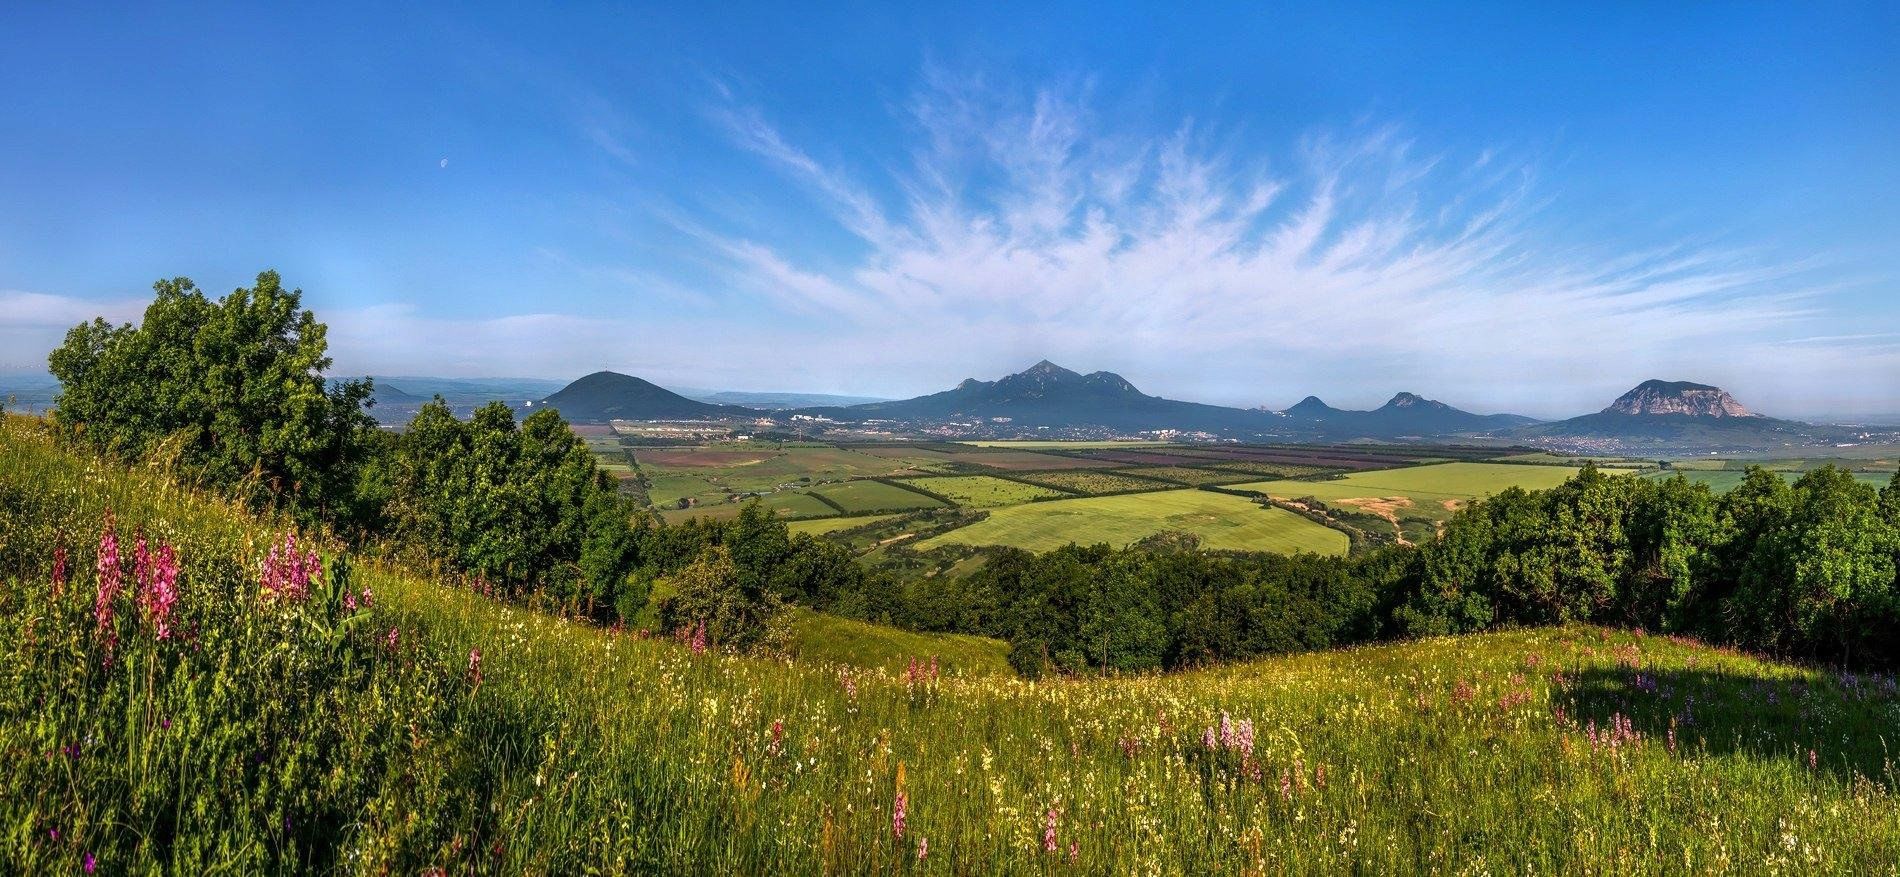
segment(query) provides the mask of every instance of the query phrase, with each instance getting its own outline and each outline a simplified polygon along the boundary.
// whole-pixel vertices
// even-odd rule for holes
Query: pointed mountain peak
[[[1450,407],[1443,403],[1428,399],[1410,392],[1399,392],[1388,401],[1383,407],[1390,409],[1399,408],[1415,408],[1446,409]]]
[[[1044,358],[1020,374],[1027,375],[1077,376],[1074,372],[1055,364]]]
[[[1336,412],[1336,411],[1316,396],[1310,395],[1288,409],[1286,413],[1299,416],[1317,416]]]
[[[1631,415],[1684,415],[1710,417],[1750,417],[1750,412],[1729,394],[1718,387],[1683,381],[1665,381],[1652,379],[1644,382],[1621,396],[1606,409],[1604,413]]]

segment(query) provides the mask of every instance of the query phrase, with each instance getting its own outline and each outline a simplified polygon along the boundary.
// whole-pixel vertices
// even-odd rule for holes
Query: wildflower
[[[300,603],[307,598],[311,585],[322,578],[322,565],[320,556],[313,550],[299,552],[295,533],[286,533],[282,543],[272,546],[265,559],[259,576],[264,597]]]
[[[96,860],[93,853],[87,852],[84,858],[84,869],[85,873],[90,874],[94,873],[96,869]]]
[[[904,762],[899,760],[895,783],[895,791],[892,824],[894,837],[899,839],[903,837],[906,825],[907,809],[908,800],[906,786],[906,771]]]
[[[481,661],[481,651],[477,648],[472,648],[469,655],[468,672],[473,683],[478,685],[482,682]]]
[[[1283,800],[1291,800],[1293,789],[1291,771],[1283,769],[1280,774],[1279,788],[1281,796]]]
[[[1818,769],[1818,757],[1817,752],[1813,749],[1808,750],[1808,766],[1811,771]]]
[[[153,623],[156,639],[165,640],[171,638],[170,615],[178,597],[176,582],[179,570],[174,550],[168,543],[161,543],[155,553],[147,552],[144,537],[139,537],[136,557],[136,577],[140,584],[139,602]]]
[[[103,632],[109,631],[112,625],[115,601],[120,587],[121,579],[120,561],[112,514],[108,511],[99,542],[96,569],[98,576],[97,592],[95,602],[95,619],[97,628]]]
[[[781,753],[785,732],[783,719],[775,719],[772,724],[769,735],[768,754],[775,757]]]
[[[707,649],[707,624],[702,619],[692,631],[690,643],[691,652],[695,655],[702,655]]]
[[[1043,836],[1043,848],[1046,854],[1056,852],[1058,848],[1058,832],[1060,812],[1057,808],[1050,808],[1046,814]]]
[[[1070,862],[1075,864],[1079,859],[1079,845],[1077,841],[1072,840],[1069,845],[1068,856]]]
[[[1234,729],[1229,714],[1224,711],[1220,714],[1219,725],[1219,739],[1222,748],[1233,748],[1235,742]]]
[[[916,855],[917,861],[921,862],[927,859],[929,850],[928,842],[926,837],[919,836]]]
[[[1218,745],[1214,728],[1211,725],[1204,730],[1202,741],[1204,747],[1209,750],[1216,749]]]
[[[1314,784],[1317,789],[1325,789],[1327,785],[1327,771],[1325,763],[1320,763],[1315,766]]]
[[[397,649],[399,641],[399,629],[393,626],[388,632],[384,638],[386,647],[393,652]]]

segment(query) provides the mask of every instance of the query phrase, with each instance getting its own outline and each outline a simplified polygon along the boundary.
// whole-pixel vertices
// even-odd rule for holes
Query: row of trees
[[[1393,546],[1346,558],[1201,553],[1190,536],[1157,537],[1124,549],[1071,547],[1040,555],[1002,550],[973,577],[912,581],[886,596],[890,620],[922,629],[978,633],[1010,639],[1013,663],[1023,672],[1172,668],[1385,638],[1472,632],[1505,626],[1590,622],[1689,634],[1781,655],[1861,666],[1900,667],[1900,483],[1900,475],[1880,491],[1829,465],[1792,483],[1763,468],[1750,469],[1742,485],[1722,496],[1680,477],[1657,480],[1608,475],[1588,465],[1579,475],[1551,491],[1508,490],[1455,514],[1441,537],[1416,548]]]

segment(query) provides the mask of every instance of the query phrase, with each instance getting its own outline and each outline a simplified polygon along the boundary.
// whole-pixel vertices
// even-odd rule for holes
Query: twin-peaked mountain
[[[1311,430],[1336,438],[1356,436],[1379,437],[1424,437],[1491,432],[1537,423],[1533,418],[1510,414],[1479,415],[1408,392],[1400,392],[1379,408],[1370,411],[1344,410],[1331,407],[1315,396],[1309,396],[1279,414],[1293,424],[1311,423]]]
[[[1020,428],[1089,426],[1131,430],[1169,429],[1223,431],[1258,429],[1264,422],[1258,413],[1234,408],[1171,400],[1145,394],[1121,376],[1103,370],[1083,375],[1044,360],[1024,371],[993,381],[967,379],[951,390],[903,400],[807,411],[839,419],[874,419],[904,421],[978,421],[1009,424]]]

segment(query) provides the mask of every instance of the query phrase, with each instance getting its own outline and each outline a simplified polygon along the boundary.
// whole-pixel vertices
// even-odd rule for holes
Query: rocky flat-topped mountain
[[[1513,431],[1510,436],[1543,445],[1584,450],[1638,451],[1697,450],[1758,450],[1828,441],[1838,436],[1840,429],[1756,415],[1721,388],[1692,382],[1649,380],[1640,384],[1597,413]]]
[[[1752,414],[1728,393],[1719,387],[1682,381],[1648,380],[1622,395],[1601,413],[1610,414],[1639,415],[1682,415],[1712,417],[1748,417]]]

